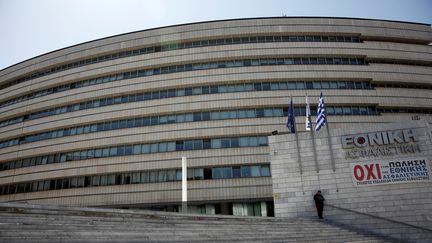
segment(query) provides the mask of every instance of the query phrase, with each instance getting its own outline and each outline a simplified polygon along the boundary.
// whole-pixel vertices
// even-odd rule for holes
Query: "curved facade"
[[[313,115],[321,91],[325,97],[330,127],[344,128],[362,124],[369,125],[417,120],[432,123],[432,34],[431,25],[393,21],[334,18],[258,18],[195,23],[140,31],[97,40],[54,51],[17,64],[0,71],[0,201],[8,201],[72,205],[156,208],[175,211],[181,202],[181,156],[188,157],[189,200],[195,212],[271,215],[273,197],[269,162],[268,137],[273,131],[288,132],[285,126],[289,97],[294,100],[298,131],[304,132],[305,94],[309,96]]]

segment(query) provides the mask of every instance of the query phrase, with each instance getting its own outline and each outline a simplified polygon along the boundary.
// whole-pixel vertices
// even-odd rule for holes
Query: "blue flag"
[[[295,121],[294,110],[292,99],[291,97],[290,105],[288,111],[288,118],[287,123],[286,125],[288,129],[289,129],[291,133],[295,133],[296,131]]]
[[[318,105],[317,114],[315,131],[319,131],[321,128],[325,126],[327,122],[326,118],[326,114],[324,100],[322,92],[321,92]]]

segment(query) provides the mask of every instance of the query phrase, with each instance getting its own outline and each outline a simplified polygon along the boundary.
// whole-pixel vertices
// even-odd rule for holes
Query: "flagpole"
[[[332,164],[332,168],[333,172],[336,172],[335,162],[334,157],[333,150],[333,146],[331,141],[329,125],[327,114],[325,109],[326,123],[326,130],[328,134],[327,139],[328,137],[328,142],[330,151],[330,155]],[[336,192],[339,192],[338,183],[337,184],[336,174],[334,173],[335,179],[334,177],[335,181]]]
[[[307,123],[309,123],[310,124],[306,124],[306,129],[308,129],[308,127],[311,134],[312,145],[313,151],[314,160],[315,168],[316,172],[319,173],[319,168],[317,156],[316,147],[316,143],[313,130],[313,126],[311,118],[310,106],[309,105],[307,93],[306,94],[306,113]]]
[[[314,133],[312,129],[310,130],[311,134],[312,143],[314,159],[316,172],[319,173],[319,166],[317,156],[316,147],[316,143]],[[312,122],[311,123],[312,125]]]
[[[331,161],[333,173],[334,172],[336,171],[334,157],[333,150],[333,146],[331,140],[329,127],[329,123],[327,115],[326,110],[324,111],[325,113],[326,121],[327,125],[326,123],[326,129],[328,136],[327,136],[330,152]]]
[[[290,96],[290,104],[292,111],[293,122],[295,138],[296,142],[297,152],[299,170],[300,174],[303,174],[302,165],[300,150],[300,145],[299,143],[297,131],[295,118],[294,111],[294,107],[292,101],[292,96]]]

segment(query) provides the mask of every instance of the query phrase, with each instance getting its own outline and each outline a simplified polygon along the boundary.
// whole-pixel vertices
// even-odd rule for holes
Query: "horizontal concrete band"
[[[1,75],[24,68],[21,72],[25,71],[25,67],[30,64],[33,65],[37,64],[41,67],[63,62],[66,60],[82,58],[82,54],[93,55],[100,53],[109,52],[115,49],[123,48],[126,49],[134,46],[149,45],[152,43],[158,43],[162,40],[169,42],[171,41],[176,42],[180,39],[192,39],[203,38],[206,36],[241,35],[244,33],[277,33],[281,32],[296,33],[339,33],[360,33],[364,36],[379,36],[389,38],[418,40],[431,41],[431,30],[425,25],[418,25],[407,23],[401,23],[371,20],[342,20],[328,19],[324,18],[322,19],[271,19],[223,21],[179,26],[132,33],[99,40],[63,49],[16,65],[1,71]]]
[[[37,90],[57,84],[68,82],[81,80],[85,77],[93,77],[112,74],[115,69],[116,72],[123,71],[128,71],[145,66],[149,68],[189,63],[204,63],[209,61],[264,58],[328,56],[365,57],[369,62],[373,63],[374,59],[378,61],[383,60],[401,60],[412,61],[415,65],[415,61],[431,63],[431,52],[427,46],[387,44],[387,45],[372,42],[366,46],[349,46],[355,44],[345,43],[340,43],[321,45],[314,43],[300,47],[294,43],[288,43],[291,45],[283,45],[280,43],[268,43],[264,46],[243,46],[245,45],[224,46],[194,50],[190,51],[184,50],[170,51],[170,53],[164,55],[159,53],[131,57],[93,64],[72,69],[42,77],[15,85],[6,89],[0,90],[0,94],[10,95],[14,96],[28,91],[31,86],[31,90]]]

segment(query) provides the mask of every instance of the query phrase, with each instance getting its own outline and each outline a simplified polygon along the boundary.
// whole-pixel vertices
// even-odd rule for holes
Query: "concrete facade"
[[[329,119],[335,128],[348,128],[359,122],[371,126],[416,120],[431,123],[432,71],[432,32],[429,24],[360,19],[328,18],[257,18],[196,23],[139,31],[92,41],[51,52],[0,70],[0,201],[92,206],[114,206],[118,207],[178,205],[181,201],[180,181],[166,177],[181,168],[181,157],[186,156],[192,168],[209,172],[204,180],[198,175],[191,183],[190,198],[196,205],[226,203],[271,203],[273,199],[271,175],[267,171],[270,161],[269,146],[256,142],[277,130],[282,134],[287,131],[285,126],[288,97],[292,96],[299,113],[297,117],[299,131],[303,132],[305,94],[313,101],[323,92],[329,107],[334,107],[334,113]],[[114,157],[93,155],[99,151],[121,146],[122,151],[140,145],[139,151],[144,151],[144,146],[160,146],[160,152],[126,154],[120,152]],[[133,183],[135,173],[140,173],[139,180],[156,170],[159,176],[157,181]],[[122,120],[137,124],[156,117],[158,124],[118,127]],[[114,184],[103,184],[104,177],[123,173]],[[196,140],[201,143],[192,149],[177,150],[177,144],[187,147]],[[114,129],[98,130],[100,126],[108,124]],[[221,211],[228,212],[230,205],[222,204]],[[92,186],[92,179],[98,180],[99,186]],[[211,143],[212,148],[204,147],[204,143]],[[259,168],[260,172],[254,174],[250,171]],[[175,122],[167,122],[174,115]],[[239,145],[247,137],[246,145]],[[217,92],[208,91],[216,86]],[[173,89],[176,96],[169,96]],[[143,74],[151,69],[151,75]],[[62,160],[64,154],[68,159]]]
[[[273,189],[276,215],[282,217],[317,217],[313,197],[317,190],[321,190],[325,198],[324,217],[334,221],[356,226],[360,228],[372,230],[398,238],[404,238],[413,240],[428,239],[432,236],[432,216],[430,212],[432,208],[432,175],[431,171],[432,153],[432,128],[428,123],[420,122],[409,122],[411,123],[378,125],[371,127],[361,126],[344,129],[330,129],[330,136],[325,130],[315,135],[316,153],[319,160],[315,163],[312,137],[310,133],[302,133],[298,135],[298,142],[301,153],[298,159],[296,136],[292,134],[270,137],[270,146]],[[416,136],[416,141],[390,144],[367,146],[360,148],[343,148],[343,138],[364,134],[373,134],[377,132],[394,131],[412,131]],[[426,172],[425,177],[413,182],[408,179],[414,177],[397,177],[407,173],[396,173],[401,168],[410,168],[416,172],[416,165],[388,168],[388,175],[384,166],[379,175],[375,165],[383,161],[408,161],[420,158],[425,160],[424,164],[418,168]],[[353,150],[367,151],[380,149],[393,148],[393,146],[413,146],[419,149],[409,150],[398,150],[396,155],[393,150],[386,154],[364,154],[360,156],[353,156],[349,155]],[[332,143],[334,159],[334,168],[331,158],[329,139]],[[377,182],[373,184],[362,184],[367,182]],[[379,177],[383,180],[373,180]],[[400,178],[405,180],[396,182]]]

